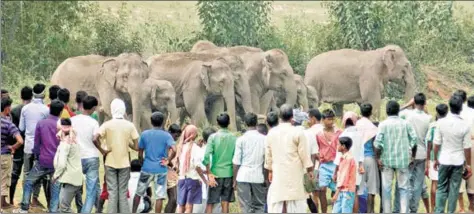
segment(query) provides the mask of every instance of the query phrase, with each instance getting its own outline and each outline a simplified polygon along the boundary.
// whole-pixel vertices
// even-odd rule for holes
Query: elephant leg
[[[207,126],[208,124],[205,111],[205,99],[207,95],[203,92],[199,93],[201,92],[198,91],[189,90],[184,92],[183,93],[184,102],[186,110],[191,116],[191,121],[194,125],[199,126]],[[201,94],[201,96],[199,95],[197,94]]]
[[[270,105],[273,99],[274,100],[273,95],[274,97],[274,95],[273,91],[269,91],[259,100],[260,104],[260,107],[258,112],[256,113],[266,115],[271,106]]]
[[[187,116],[189,116],[189,115],[185,108],[184,107],[180,107],[178,111],[179,111],[179,121],[180,125],[179,123],[180,126],[184,124]]]
[[[214,125],[217,124],[217,117],[220,113],[224,112],[225,108],[225,102],[223,98],[224,97],[218,97],[211,103],[209,111],[209,122]]]
[[[371,104],[373,108],[372,114],[374,119],[378,121],[380,118],[380,110],[381,106],[383,89],[383,85],[381,84],[367,84],[361,85],[363,84],[360,85],[361,91],[361,96],[363,101]]]
[[[343,111],[343,104],[339,103],[336,103],[332,104],[333,109],[335,113],[335,116],[338,117],[342,117]]]

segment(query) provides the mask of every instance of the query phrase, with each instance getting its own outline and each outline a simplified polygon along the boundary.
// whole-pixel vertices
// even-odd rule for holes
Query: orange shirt
[[[334,135],[333,133],[332,139],[327,139],[327,134],[323,131],[319,133],[316,137],[317,143],[319,147],[320,162],[323,163],[334,161],[336,156],[337,151],[337,147],[339,139],[339,135],[343,132],[340,130],[335,130]]]
[[[354,159],[351,153],[350,152],[346,152],[341,158],[337,175],[337,188],[341,191],[355,192],[356,188],[356,164]]]

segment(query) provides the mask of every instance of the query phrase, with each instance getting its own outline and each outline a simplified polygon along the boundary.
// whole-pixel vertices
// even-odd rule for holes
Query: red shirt
[[[327,139],[325,132],[325,131],[319,133],[316,137],[317,142],[319,147],[320,163],[324,163],[334,161],[336,156],[339,136],[342,132],[341,130],[336,130],[332,136],[332,139]]]
[[[338,188],[342,191],[355,192],[356,188],[356,164],[354,159],[351,153],[347,151],[341,158],[338,171],[337,174],[337,188]]]

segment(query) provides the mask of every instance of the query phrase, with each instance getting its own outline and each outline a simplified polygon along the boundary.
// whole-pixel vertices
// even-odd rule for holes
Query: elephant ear
[[[206,62],[202,64],[202,67],[200,75],[202,81],[207,91],[208,90],[210,89],[210,87],[209,70],[212,68],[211,64]]]
[[[390,48],[383,50],[383,55],[382,59],[387,68],[389,75],[393,70],[395,66],[395,50]]]
[[[118,67],[116,59],[112,58],[104,61],[102,64],[101,74],[103,75],[105,79],[111,86],[115,88],[116,84],[116,79],[117,81],[116,74],[117,76]]]

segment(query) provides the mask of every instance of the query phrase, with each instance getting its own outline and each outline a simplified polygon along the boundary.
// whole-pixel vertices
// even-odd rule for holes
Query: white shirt
[[[417,135],[417,149],[415,159],[420,160],[426,159],[427,157],[427,150],[426,145],[424,141],[424,139],[428,131],[430,123],[432,119],[432,116],[427,114],[423,111],[416,109],[410,110],[406,109],[399,113],[399,116],[404,119],[413,126]]]
[[[37,123],[41,120],[47,118],[49,114],[49,108],[43,104],[43,100],[35,98],[31,102],[23,107],[20,115],[19,130],[25,132],[24,147],[24,153],[28,154],[32,154],[32,151],[34,147],[34,140],[36,128]]]
[[[200,179],[202,183],[201,188],[202,186],[202,198],[203,200],[207,199],[208,193],[207,194],[208,187],[204,181],[200,178]],[[200,158],[203,159],[205,154],[206,146],[208,145],[204,144],[200,149],[199,154],[200,154]],[[201,168],[204,172],[206,170],[206,166],[205,166],[201,164]],[[204,173],[204,176],[207,180],[207,173]],[[210,162],[211,162],[210,166],[212,163],[212,157],[210,157]]]
[[[136,192],[136,190],[140,176],[140,172],[131,172],[130,174],[130,178],[128,184],[128,190],[131,197],[128,198],[129,207],[132,209],[133,205],[134,196]],[[138,206],[137,213],[139,213],[143,211],[145,207],[143,199],[143,197],[140,197],[140,202]],[[131,213],[132,210],[130,210]]]
[[[470,108],[466,106],[463,106],[463,109],[460,114],[461,118],[467,122],[468,122],[471,128],[471,135],[474,136],[474,108]]]
[[[82,159],[99,157],[100,154],[98,149],[95,146],[93,142],[94,134],[98,132],[99,126],[98,122],[95,119],[88,115],[79,114],[71,118],[72,127],[76,132],[76,140],[80,147],[81,157]]]
[[[240,166],[236,179],[238,182],[257,183],[264,183],[263,168],[265,152],[265,136],[261,134],[256,130],[251,130],[246,132],[240,137],[236,140],[236,144],[235,151],[233,158],[233,164]]]
[[[441,150],[439,156],[439,163],[445,165],[451,165],[458,166],[463,164],[465,160],[464,149],[471,148],[471,140],[470,129],[469,125],[466,120],[465,122],[459,115],[449,114],[444,118],[437,120],[437,130],[435,133],[434,144],[441,145]]]
[[[352,126],[347,128],[343,131],[339,137],[347,137],[351,138],[352,142],[352,145],[349,151],[353,156],[355,160],[356,166],[356,184],[359,185],[362,179],[362,177],[359,173],[358,171],[359,163],[364,161],[364,143],[362,139],[362,135],[360,131],[354,126]],[[341,157],[343,156],[342,153],[338,152],[337,151],[336,156],[334,163],[337,165],[339,165]]]
[[[197,144],[193,142],[191,150],[190,164],[188,172],[185,173],[187,174],[183,174],[184,172],[184,163],[186,158],[186,154],[188,151],[191,144],[192,143],[187,143],[183,145],[181,155],[180,153],[179,160],[179,170],[180,172],[179,179],[183,179],[188,178],[196,180],[200,179],[200,177],[196,169],[196,167],[203,167],[202,162],[203,155],[201,149]]]
[[[304,131],[305,136],[307,140],[307,146],[310,157],[315,154],[318,154],[319,152],[319,147],[317,143],[316,136],[319,132],[323,131],[324,127],[324,126],[320,124],[316,124],[305,130]],[[318,166],[318,163],[315,163],[315,168],[319,167]],[[304,171],[305,171],[306,174],[306,168]]]

